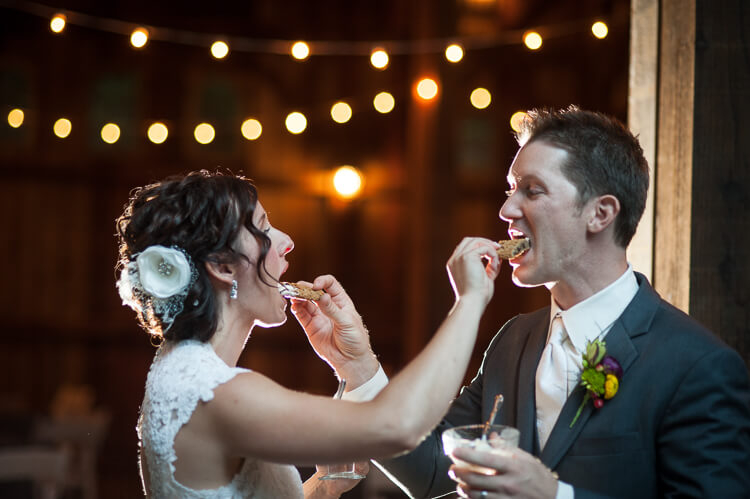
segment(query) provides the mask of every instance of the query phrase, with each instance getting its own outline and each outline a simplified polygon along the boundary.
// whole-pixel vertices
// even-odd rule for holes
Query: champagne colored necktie
[[[542,354],[536,373],[536,386],[535,391],[536,403],[537,428],[539,437],[540,449],[544,448],[567,397],[567,357],[565,349],[562,345],[567,335],[559,311],[553,318],[549,340]]]

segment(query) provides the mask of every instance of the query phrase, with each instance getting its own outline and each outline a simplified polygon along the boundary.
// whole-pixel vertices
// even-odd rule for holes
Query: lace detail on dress
[[[151,494],[155,499],[170,498],[216,499],[263,498],[303,498],[300,475],[294,466],[276,464],[248,458],[230,483],[217,489],[201,490],[190,489],[176,481],[174,477],[176,456],[174,449],[174,440],[181,427],[188,422],[199,401],[207,402],[213,399],[215,387],[232,379],[236,374],[249,370],[229,367],[216,355],[210,344],[192,340],[187,340],[177,343],[167,342],[158,351],[149,371],[144,398],[138,423],[138,435],[141,440],[149,473]]]

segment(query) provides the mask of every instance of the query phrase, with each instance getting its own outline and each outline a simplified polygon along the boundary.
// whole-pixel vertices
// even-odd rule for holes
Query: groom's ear
[[[233,279],[235,279],[235,271],[233,265],[208,261],[205,264],[206,271],[211,279],[230,284]]]
[[[616,217],[620,211],[620,205],[619,201],[615,196],[607,194],[598,197],[592,200],[592,203],[587,228],[590,233],[598,233],[603,231],[612,225]]]

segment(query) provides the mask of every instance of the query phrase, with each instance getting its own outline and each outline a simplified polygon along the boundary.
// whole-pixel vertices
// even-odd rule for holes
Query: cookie
[[[313,301],[318,300],[323,296],[324,292],[321,290],[313,290],[312,288],[288,282],[282,282],[278,284],[278,289],[281,295],[287,298],[291,297],[309,300]]]
[[[521,255],[531,247],[530,241],[527,237],[522,239],[504,240],[498,241],[501,247],[497,251],[498,257],[505,259],[511,259]]]

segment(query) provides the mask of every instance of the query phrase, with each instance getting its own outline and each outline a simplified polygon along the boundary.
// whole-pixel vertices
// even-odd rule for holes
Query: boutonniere
[[[595,409],[603,407],[604,401],[613,398],[617,393],[619,386],[619,382],[622,377],[622,369],[618,361],[613,357],[606,354],[606,345],[604,341],[596,339],[592,342],[588,342],[585,351],[582,355],[582,368],[580,384],[586,391],[583,400],[576,413],[570,427],[574,425],[579,417],[585,405],[592,399]]]

